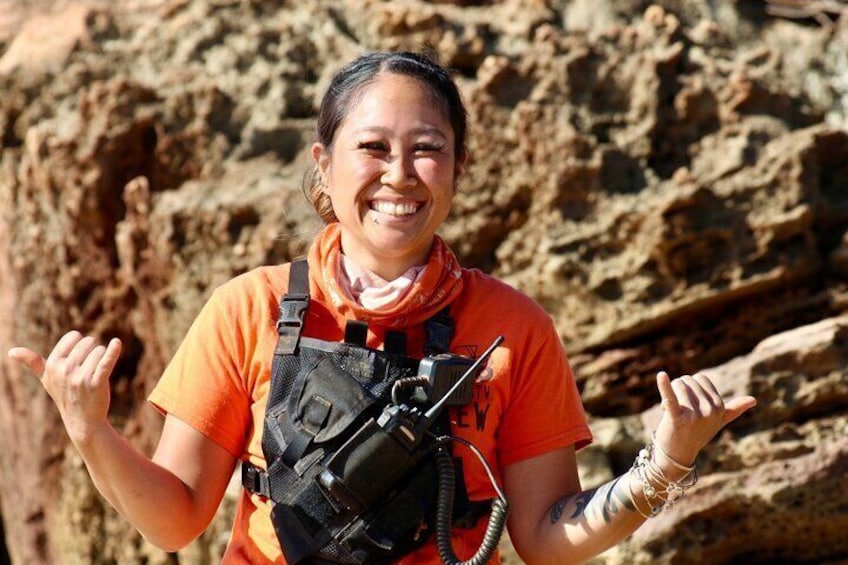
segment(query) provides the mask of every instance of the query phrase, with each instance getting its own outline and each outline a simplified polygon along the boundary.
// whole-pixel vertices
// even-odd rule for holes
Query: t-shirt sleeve
[[[233,326],[238,318],[235,306],[227,303],[220,287],[213,294],[193,323],[183,341],[148,399],[151,404],[163,413],[171,414],[199,431],[237,458],[242,457],[246,437],[250,426],[250,400],[241,375],[243,344]]]
[[[510,401],[499,427],[498,446],[501,465],[507,465],[572,445],[579,449],[591,443],[592,439],[574,377],[563,347],[552,321],[546,316],[544,321],[538,325],[524,358],[515,359],[514,376]]]

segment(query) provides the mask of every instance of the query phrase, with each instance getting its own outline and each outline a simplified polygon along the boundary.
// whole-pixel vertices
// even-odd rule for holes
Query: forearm
[[[695,484],[697,477],[694,466],[683,465],[670,458],[651,444],[640,452],[631,469],[626,473],[604,484],[592,489],[562,497],[550,507],[547,518],[539,527],[542,540],[536,547],[546,548],[544,558],[539,562],[581,562],[594,556],[617,544],[638,528],[648,517],[674,503],[687,489]]]
[[[694,463],[698,453],[717,431],[756,404],[754,397],[737,397],[725,402],[706,375],[684,376],[671,382],[667,373],[661,371],[657,377],[663,412],[652,442],[638,454],[632,468],[622,476],[591,490],[581,491],[573,446],[514,463],[504,468],[505,489],[510,503],[510,535],[514,545],[526,563],[581,563],[613,546],[628,536],[650,516],[676,502],[697,480]]]
[[[643,496],[640,485],[631,484],[629,472],[595,488],[563,497],[551,506],[548,514],[537,528],[541,541],[534,546],[540,549],[536,557],[528,556],[530,563],[575,563],[584,561],[619,543],[639,527],[647,519],[637,510],[632,497]],[[633,487],[633,496],[629,491]]]
[[[74,442],[96,487],[103,497],[147,539],[165,551],[175,551],[190,542],[205,528],[208,518],[201,515],[193,501],[193,493],[175,474],[151,460],[132,446],[110,425],[106,424],[93,431],[85,439]]]
[[[139,452],[115,431],[108,421],[110,398],[109,377],[120,355],[120,340],[112,339],[107,346],[98,345],[93,337],[71,330],[62,337],[46,359],[33,350],[23,347],[12,348],[8,355],[24,365],[37,376],[57,407],[69,437],[81,455],[97,489],[120,513],[148,539],[160,548],[171,551],[181,548],[199,535],[208,524],[219,504],[236,462],[235,456],[191,426],[169,415],[166,420],[156,453],[152,460]]]

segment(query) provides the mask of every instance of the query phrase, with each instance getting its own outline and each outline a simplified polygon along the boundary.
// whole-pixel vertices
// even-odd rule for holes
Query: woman
[[[382,350],[389,337],[403,332],[409,357],[422,358],[428,341],[425,325],[441,311],[453,320],[449,351],[476,357],[498,336],[504,336],[475,383],[471,403],[450,408],[450,433],[476,446],[491,465],[509,503],[509,535],[526,563],[580,563],[617,543],[695,482],[693,463],[699,451],[721,428],[756,403],[750,396],[724,402],[709,379],[701,374],[671,380],[664,372],[656,378],[664,410],[651,447],[642,453],[629,472],[593,490],[581,491],[574,452],[591,441],[570,368],[550,318],[533,301],[479,271],[463,269],[436,232],[447,216],[466,160],[466,112],[448,72],[426,57],[411,53],[372,53],[355,59],[335,76],[321,105],[312,153],[316,167],[310,197],[327,226],[317,237],[308,255],[308,305],[301,330],[303,338],[342,342],[349,319],[368,323],[364,344]],[[238,460],[266,469],[262,439],[280,299],[289,289],[290,265],[256,268],[217,289],[195,322],[149,400],[166,415],[163,433],[151,461],[120,437],[108,422],[109,378],[121,351],[117,339],[103,346],[75,331],[64,335],[46,359],[26,348],[13,348],[9,355],[40,375],[98,489],[149,541],[170,552],[193,541],[210,523]],[[242,493],[224,563],[285,563],[269,516],[275,503],[255,492]],[[497,493],[479,460],[466,449],[455,448],[470,501],[489,500]],[[470,527],[453,529],[452,545],[460,559],[468,559],[481,543],[486,524],[481,519]],[[440,563],[433,538],[395,559],[403,563]]]

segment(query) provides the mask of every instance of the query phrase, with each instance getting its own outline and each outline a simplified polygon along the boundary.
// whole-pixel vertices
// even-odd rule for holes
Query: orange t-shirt
[[[310,253],[310,302],[302,335],[334,341],[343,340],[346,319],[369,320],[368,347],[380,348],[385,329],[407,330],[410,355],[420,357],[424,341],[423,322],[449,302],[455,328],[451,351],[465,355],[479,355],[501,334],[505,340],[492,354],[474,387],[473,401],[467,406],[451,409],[452,433],[472,443],[482,452],[500,481],[504,466],[571,445],[582,447],[592,440],[569,364],[551,319],[538,304],[505,284],[477,270],[460,269],[452,253],[438,237],[430,262],[421,279],[422,288],[413,290],[398,307],[400,311],[374,315],[342,295],[329,267],[338,251],[338,228],[332,225],[323,231]],[[280,297],[287,291],[289,265],[262,267],[237,277],[217,289],[198,316],[149,399],[153,405],[192,426],[238,458],[266,468],[261,446],[264,412],[270,384],[270,367],[277,336],[275,325]],[[270,503],[243,491],[237,509],[231,539],[222,562],[226,564],[285,564],[270,519]],[[463,459],[464,478],[471,500],[493,499],[495,493],[481,464],[469,450],[456,444],[453,453]],[[487,521],[481,520],[476,529],[454,529],[452,542],[458,558],[465,560],[473,555],[482,540]],[[441,563],[433,540],[398,562],[405,564]]]

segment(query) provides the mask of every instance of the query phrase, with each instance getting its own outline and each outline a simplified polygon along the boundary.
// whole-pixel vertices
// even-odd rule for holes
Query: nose
[[[417,182],[413,166],[410,158],[402,154],[400,155],[394,155],[386,161],[384,170],[380,180],[382,184],[398,189],[403,188],[408,188],[414,186]]]

